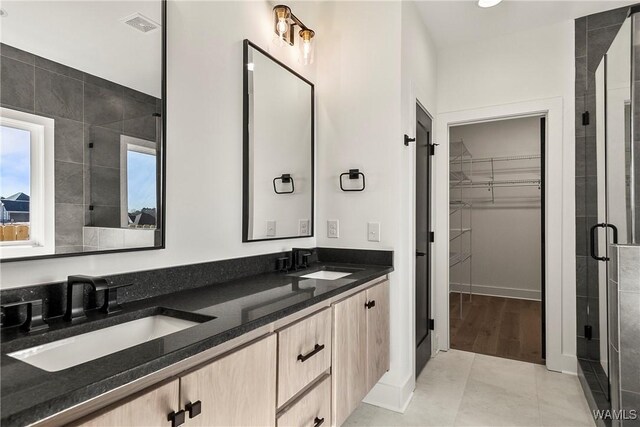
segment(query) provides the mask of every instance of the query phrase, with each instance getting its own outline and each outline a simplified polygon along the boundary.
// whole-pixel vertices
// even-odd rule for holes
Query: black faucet
[[[313,253],[311,249],[292,248],[292,256],[293,260],[292,262],[294,269],[303,269],[308,267],[310,263],[311,257]]]
[[[67,280],[67,300],[66,311],[64,316],[64,320],[71,321],[85,316],[84,303],[84,285],[90,285],[95,292],[106,291],[109,289],[109,283],[104,277],[96,277],[81,275],[76,275],[74,276],[69,276]]]

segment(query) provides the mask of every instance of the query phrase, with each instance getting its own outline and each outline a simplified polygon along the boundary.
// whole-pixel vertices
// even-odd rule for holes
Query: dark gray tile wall
[[[577,338],[577,357],[592,360],[599,360],[600,356],[598,310],[599,306],[597,284],[599,264],[589,256],[589,228],[597,222],[597,179],[595,99],[595,71],[617,34],[628,13],[629,8],[625,7],[580,18],[575,21],[575,91],[576,139],[575,144],[576,236]],[[594,335],[593,339],[587,340],[584,333],[585,325],[591,325]],[[590,124],[585,126],[582,123],[582,114],[586,111],[590,111]],[[590,310],[587,316],[587,305]]]
[[[15,48],[0,42],[0,106],[49,117],[55,119],[56,249],[57,254],[83,250],[82,227],[88,225],[107,227],[120,227],[120,135],[127,135],[154,141],[158,141],[157,120],[152,114],[161,112],[161,101],[151,96]]]
[[[612,257],[611,263],[616,265],[610,269],[609,280],[609,311],[608,315],[609,331],[611,398],[612,409],[629,411],[633,410],[640,411],[640,246],[620,245],[613,245],[611,249]],[[623,420],[616,424],[624,427],[633,426],[640,424],[640,420]]]

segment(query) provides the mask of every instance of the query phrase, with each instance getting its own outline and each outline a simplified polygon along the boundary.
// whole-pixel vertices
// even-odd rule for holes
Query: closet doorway
[[[457,125],[449,128],[450,148],[449,277],[450,348],[542,364],[545,358],[544,265],[544,194],[546,122],[544,114]]]

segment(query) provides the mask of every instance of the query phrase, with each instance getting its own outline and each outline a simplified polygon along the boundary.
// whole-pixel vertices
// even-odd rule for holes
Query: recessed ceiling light
[[[503,0],[478,0],[478,6],[482,8],[489,8],[495,6],[501,2]]]
[[[5,9],[0,9],[0,17],[7,17],[8,15],[8,14]]]

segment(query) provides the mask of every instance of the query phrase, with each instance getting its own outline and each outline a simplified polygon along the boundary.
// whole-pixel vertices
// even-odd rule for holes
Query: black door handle
[[[416,256],[422,257],[426,256],[426,253],[425,252],[421,252],[417,251],[416,254]]]
[[[191,403],[191,402],[185,405],[185,409],[187,410],[189,414],[189,418],[193,418],[197,416],[201,413],[201,402],[199,399],[198,401]]]
[[[319,427],[324,423],[325,419],[323,416],[323,418],[315,417],[314,422],[314,427]]]
[[[177,427],[183,425],[185,422],[185,412],[184,410],[180,410],[176,412],[175,411],[170,413],[167,418],[169,422],[170,420],[171,422],[171,427]]]
[[[374,307],[375,307],[376,303],[375,300],[371,300],[373,301],[370,301],[366,303],[365,304],[366,309],[370,309]]]
[[[604,223],[599,223],[592,226],[590,230],[590,254],[593,259],[600,261],[608,261],[611,259],[605,256],[603,257],[598,256],[596,246],[596,230],[599,228],[611,228],[613,232],[613,244],[618,244],[618,230],[616,226],[612,224]]]
[[[299,354],[297,358],[298,361],[304,362],[315,355],[321,351],[325,348],[325,345],[322,345],[316,344],[313,350],[309,353],[305,355]]]

